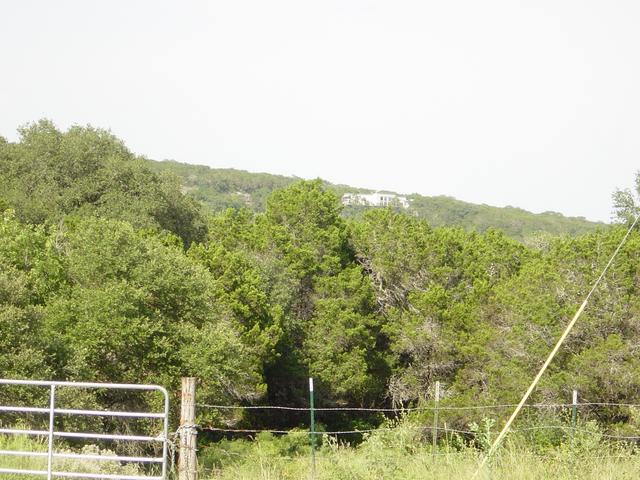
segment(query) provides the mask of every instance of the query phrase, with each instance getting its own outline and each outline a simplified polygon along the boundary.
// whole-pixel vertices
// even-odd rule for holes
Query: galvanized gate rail
[[[119,384],[43,381],[14,380],[0,379],[0,385],[15,385],[48,387],[50,391],[49,408],[30,407],[0,406],[0,412],[29,413],[49,414],[49,430],[28,430],[0,428],[0,434],[43,436],[48,437],[48,452],[36,452],[5,450],[0,450],[0,455],[40,458],[47,458],[47,470],[27,470],[0,468],[0,473],[35,475],[45,476],[50,480],[55,477],[108,479],[119,480],[165,480],[167,472],[169,398],[165,388],[155,385]],[[56,387],[116,389],[124,390],[155,391],[162,393],[164,400],[164,413],[67,409],[56,408]],[[57,415],[100,416],[138,418],[154,418],[163,420],[163,432],[156,437],[150,436],[109,434],[85,432],[66,432],[56,431],[54,420]],[[75,438],[162,443],[162,457],[138,457],[80,454],[56,452],[54,446],[54,438]],[[161,476],[108,474],[53,471],[53,460],[56,458],[102,461],[112,461],[154,464],[161,464]]]

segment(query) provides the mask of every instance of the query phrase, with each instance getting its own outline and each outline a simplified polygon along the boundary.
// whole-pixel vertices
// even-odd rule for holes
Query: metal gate
[[[15,380],[0,379],[0,385],[12,385],[35,386],[49,389],[49,408],[6,406],[0,406],[0,412],[31,413],[48,414],[49,430],[29,430],[0,428],[0,434],[15,435],[47,436],[48,452],[36,452],[9,450],[0,450],[0,455],[40,458],[47,458],[47,470],[25,470],[6,468],[0,468],[0,473],[35,475],[46,476],[48,480],[55,477],[130,480],[165,480],[167,472],[168,426],[169,399],[167,391],[163,387],[154,385],[118,384]],[[158,391],[164,396],[164,413],[68,409],[56,408],[56,387],[92,389],[112,389],[146,391]],[[163,420],[162,432],[157,436],[123,435],[86,432],[65,432],[56,430],[54,421],[57,415],[94,416],[140,418],[154,418]],[[132,457],[113,455],[94,455],[75,453],[55,452],[54,443],[55,438],[110,440],[162,443],[162,457]],[[161,465],[161,476],[141,475],[131,475],[53,471],[53,461],[57,458],[62,458],[95,461],[111,461]]]

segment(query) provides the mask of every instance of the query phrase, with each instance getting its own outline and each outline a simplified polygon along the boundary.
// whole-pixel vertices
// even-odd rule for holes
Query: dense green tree
[[[127,223],[105,220],[87,219],[52,233],[58,236],[67,278],[67,284],[46,305],[46,326],[53,335],[55,331],[57,354],[65,367],[63,371],[66,378],[90,378],[128,382],[146,380],[168,385],[174,384],[181,375],[197,373],[191,367],[196,361],[182,352],[183,348],[208,350],[214,336],[230,362],[225,368],[242,360],[242,372],[236,372],[236,377],[227,379],[230,389],[203,392],[218,398],[234,399],[235,394],[253,396],[262,383],[255,352],[239,356],[232,345],[242,345],[240,328],[231,312],[219,299],[212,277],[204,268],[185,255],[181,248],[169,244],[163,239],[137,232]],[[252,380],[250,384],[240,384],[240,378]]]
[[[635,192],[630,189],[618,190],[613,194],[614,211],[617,219],[619,221],[631,222],[640,212],[640,206],[638,200],[640,193],[640,171],[636,173],[635,184]]]
[[[2,200],[14,209],[19,219],[29,223],[56,223],[68,214],[84,216],[98,216],[129,221],[135,227],[169,231],[178,235],[187,243],[204,238],[205,226],[199,207],[194,201],[182,195],[177,179],[154,174],[146,167],[144,162],[129,152],[121,141],[105,130],[75,126],[62,133],[50,121],[42,120],[19,129],[20,139],[17,143],[0,142],[0,189]]]
[[[242,324],[221,298],[212,276],[204,267],[185,255],[179,242],[135,230],[126,222],[89,218],[64,223],[48,228],[22,225],[9,212],[4,214],[0,226],[0,324],[2,330],[0,364],[0,377],[54,378],[68,380],[135,383],[156,383],[175,388],[181,376],[208,374],[200,379],[202,399],[228,403],[256,398],[265,391],[259,362],[263,353],[246,341]]]
[[[59,269],[54,259],[50,258],[46,250],[47,239],[42,229],[21,225],[14,217],[12,211],[0,215],[0,378],[27,378],[36,377],[45,378],[52,373],[47,351],[47,345],[41,335],[43,314],[42,309],[42,301],[49,288],[48,284],[57,284]]]
[[[375,313],[375,298],[372,286],[368,278],[357,265],[351,265],[334,277],[321,277],[316,281],[315,288],[317,297],[314,304],[314,313],[309,323],[308,331],[303,346],[310,375],[318,379],[319,390],[325,402],[330,403],[369,406],[377,404],[384,395],[390,371],[385,356],[386,338],[382,331],[384,319]]]
[[[266,369],[270,400],[276,402],[305,402],[306,394],[304,388],[310,371],[302,348],[309,333],[315,309],[315,282],[322,277],[334,277],[349,261],[350,254],[347,238],[347,227],[340,215],[339,203],[334,194],[325,190],[320,181],[300,181],[274,193],[267,202],[266,212],[255,220],[262,233],[262,250],[269,259],[268,269],[273,282],[270,288],[271,298],[281,306],[283,314],[282,321],[283,333],[277,346],[277,359]]]
[[[193,245],[189,251],[189,256],[200,264],[206,267],[213,277],[213,284],[219,303],[223,304],[232,312],[241,326],[245,341],[259,352],[263,365],[274,359],[276,345],[282,333],[282,306],[271,297],[271,280],[269,276],[269,269],[261,255],[252,213],[246,210],[234,210],[230,209],[210,219],[209,236],[206,243]]]
[[[131,154],[119,140],[104,130],[76,126],[63,133],[43,120],[22,129],[19,142],[0,141],[0,376],[160,383],[175,390],[181,375],[196,375],[200,378],[199,399],[202,403],[307,405],[307,376],[316,378],[319,406],[383,406],[412,404],[430,399],[435,381],[441,381],[446,405],[516,402],[627,231],[623,224],[571,238],[536,232],[516,208],[496,224],[525,242],[520,243],[488,225],[483,213],[461,205],[445,216],[445,205],[435,205],[431,224],[400,209],[367,209],[347,219],[333,188],[318,180],[290,182],[276,177],[268,187],[239,173],[212,187],[233,195],[241,185],[261,195],[261,206],[237,204],[204,218],[197,203],[184,196],[177,181],[151,172],[150,163]],[[640,233],[634,230],[533,396],[534,401],[565,402],[574,387],[588,401],[635,402],[640,388],[635,356],[640,339]],[[201,421],[287,427],[306,423],[296,412],[219,414],[203,411]],[[636,429],[634,412],[622,406],[602,414],[600,419],[620,431]],[[637,195],[630,191],[615,193],[615,205],[622,223],[637,213]],[[348,427],[379,422],[379,417],[335,415],[319,418],[330,427]],[[64,400],[103,408],[130,400],[115,394]],[[464,426],[484,413],[448,412],[449,425]],[[465,218],[464,228],[441,226]]]

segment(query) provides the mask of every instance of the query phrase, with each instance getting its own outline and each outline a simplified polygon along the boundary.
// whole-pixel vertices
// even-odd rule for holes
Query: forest
[[[555,212],[532,213],[515,207],[498,207],[468,203],[448,196],[426,196],[413,193],[407,196],[410,204],[405,213],[427,221],[432,226],[457,226],[469,231],[483,232],[490,228],[498,229],[509,237],[525,243],[537,241],[538,237],[548,235],[577,235],[592,232],[605,224],[586,220],[581,217],[567,217]],[[179,179],[183,190],[188,196],[203,204],[208,210],[216,212],[228,208],[247,208],[257,213],[264,212],[268,197],[275,190],[297,182],[299,178],[229,169],[216,169],[200,165],[192,165],[168,160],[160,162],[146,159],[146,164],[153,172],[173,175]],[[374,193],[370,190],[322,181],[323,187],[340,197],[345,193]],[[366,207],[349,205],[341,209],[341,216],[348,218],[359,218],[367,211]]]
[[[498,228],[471,229],[440,224],[390,209],[369,209],[356,216],[344,215],[336,192],[320,180],[277,183],[264,199],[264,208],[210,208],[186,194],[178,176],[149,168],[149,160],[133,155],[122,141],[103,129],[76,126],[64,131],[45,119],[20,128],[18,142],[0,142],[0,377],[162,384],[178,395],[180,376],[198,376],[199,399],[204,403],[245,406],[258,404],[307,406],[307,377],[315,377],[318,406],[404,407],[430,401],[435,381],[442,382],[443,405],[516,403],[624,234],[629,215],[637,211],[633,191],[615,191],[613,203],[619,215],[617,224],[595,226],[578,235],[540,232],[523,243]],[[635,403],[640,396],[640,233],[634,231],[531,400],[566,403],[574,388],[588,402]],[[280,428],[305,426],[298,414],[257,414],[237,409],[231,413],[202,412],[201,424]],[[598,420],[608,432],[625,433],[640,428],[640,417],[632,408],[610,408]],[[380,425],[383,417],[365,415],[319,418],[326,429]],[[464,426],[480,417],[474,412],[449,419],[452,425]],[[89,401],[107,408],[117,400],[98,393]]]

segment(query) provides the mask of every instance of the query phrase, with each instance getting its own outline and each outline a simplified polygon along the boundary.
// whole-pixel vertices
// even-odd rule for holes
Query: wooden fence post
[[[197,480],[197,429],[195,425],[195,406],[196,384],[196,378],[191,377],[182,378],[180,429],[180,444],[178,468],[179,474],[179,480]]]

